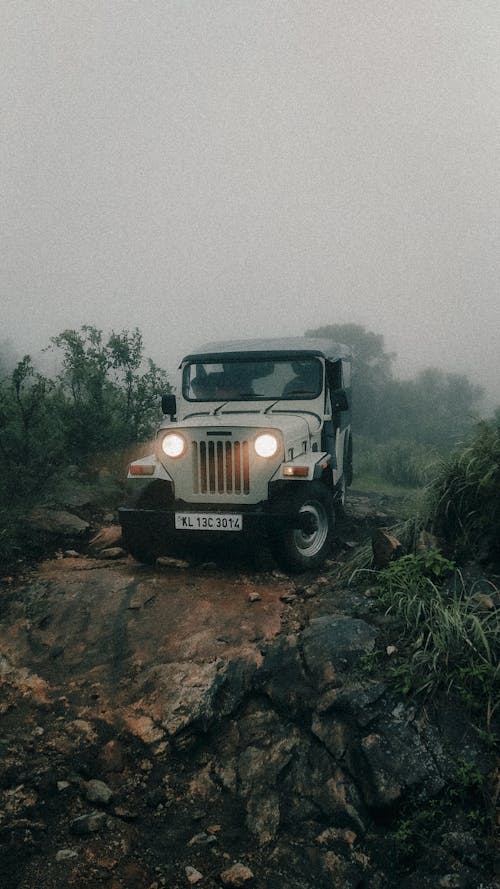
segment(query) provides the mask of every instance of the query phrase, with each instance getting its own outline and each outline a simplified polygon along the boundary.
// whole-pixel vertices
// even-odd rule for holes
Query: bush
[[[408,656],[398,669],[404,691],[435,693],[439,688],[455,691],[472,706],[486,707],[489,725],[498,693],[500,632],[500,626],[497,609],[483,610],[475,585],[468,586],[457,567],[436,550],[402,557],[377,574],[376,587],[381,604],[398,619],[405,641],[409,647]]]
[[[429,514],[435,533],[442,537],[453,549],[456,556],[480,557],[484,559],[499,559],[500,553],[500,428],[495,423],[482,422],[478,427],[476,435],[471,444],[441,461],[429,493]]]
[[[95,327],[85,326],[79,331],[67,330],[52,339],[50,348],[62,352],[62,371],[56,379],[48,379],[36,371],[29,356],[25,356],[11,371],[0,378],[0,456],[4,465],[0,483],[0,562],[7,566],[16,562],[30,546],[22,519],[34,504],[44,499],[56,484],[56,476],[64,475],[64,469],[72,463],[91,474],[107,465],[120,466],[120,476],[124,470],[120,456],[130,451],[130,447],[151,437],[160,419],[160,395],[171,391],[165,372],[144,357],[140,331],[113,333],[106,339]]]
[[[437,459],[435,450],[427,446],[404,440],[392,440],[380,445],[364,438],[356,437],[356,475],[375,477],[389,484],[409,488],[422,487],[428,483],[432,477],[433,465]]]

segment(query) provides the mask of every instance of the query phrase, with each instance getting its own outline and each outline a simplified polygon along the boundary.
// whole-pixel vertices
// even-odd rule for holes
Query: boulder
[[[295,715],[304,710],[310,709],[314,696],[314,689],[310,680],[306,675],[300,654],[297,637],[293,635],[278,637],[267,649],[262,667],[259,673],[259,682],[264,692],[277,707]]]
[[[93,552],[100,552],[103,550],[122,546],[123,541],[122,534],[122,530],[120,525],[112,525],[101,528],[98,532],[89,542],[89,549]]]
[[[87,532],[90,527],[89,523],[81,519],[77,516],[63,510],[55,510],[44,508],[36,508],[30,513],[26,519],[28,526],[44,534],[56,537],[63,537],[68,538],[81,536]]]
[[[363,735],[356,746],[352,747],[348,754],[349,771],[360,788],[367,805],[376,809],[392,807],[407,798],[411,798],[421,803],[437,795],[446,784],[437,763],[441,756],[437,739],[433,738],[432,749],[427,745],[425,735],[411,713],[402,704],[390,712],[385,713],[372,727],[372,731]]]
[[[372,546],[375,568],[380,569],[385,568],[391,562],[401,557],[405,551],[399,540],[385,528],[376,528],[372,534]]]
[[[373,649],[378,631],[363,620],[347,617],[333,617],[328,615],[312,619],[302,635],[303,654],[306,667],[318,683],[320,689],[329,684],[342,683],[342,675],[356,666],[363,655]]]

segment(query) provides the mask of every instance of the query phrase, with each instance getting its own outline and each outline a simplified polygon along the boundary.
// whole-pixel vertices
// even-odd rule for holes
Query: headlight
[[[177,458],[183,455],[187,448],[187,443],[185,438],[181,434],[172,432],[165,435],[161,443],[162,449],[166,456],[173,458]]]
[[[265,458],[271,458],[277,453],[278,447],[278,440],[275,435],[269,433],[265,433],[257,436],[254,443],[255,450],[258,456]]]

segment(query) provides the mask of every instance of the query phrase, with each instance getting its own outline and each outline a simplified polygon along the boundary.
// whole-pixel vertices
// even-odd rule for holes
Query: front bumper
[[[267,504],[258,504],[250,506],[240,506],[236,508],[232,504],[230,510],[219,504],[217,508],[211,506],[180,503],[174,507],[149,509],[141,508],[123,507],[118,510],[120,523],[126,535],[140,530],[141,536],[148,532],[157,537],[168,537],[175,534],[184,537],[191,535],[215,536],[219,533],[224,536],[236,534],[239,538],[243,534],[267,530],[271,514]],[[215,516],[220,515],[229,516],[233,514],[243,516],[243,526],[241,531],[205,531],[201,530],[191,531],[175,530],[175,513],[210,513]]]

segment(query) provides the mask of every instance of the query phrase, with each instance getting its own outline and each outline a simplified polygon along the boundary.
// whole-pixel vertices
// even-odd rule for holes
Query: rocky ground
[[[63,886],[114,889],[243,886],[277,889],[420,887],[494,889],[490,832],[481,811],[474,821],[465,781],[456,782],[460,762],[488,777],[495,764],[464,715],[442,705],[436,713],[396,694],[372,664],[391,657],[398,643],[391,621],[378,611],[371,598],[339,581],[338,566],[375,525],[391,525],[395,505],[357,494],[340,529],[336,557],[319,576],[292,579],[277,571],[266,551],[228,547],[226,542],[185,562],[164,558],[153,570],[140,565],[122,552],[110,524],[90,548],[88,521],[71,526],[70,518],[52,517],[61,550],[20,577],[4,577],[0,584],[0,885],[5,889],[54,889]],[[42,524],[51,518],[45,514],[34,518]]]

